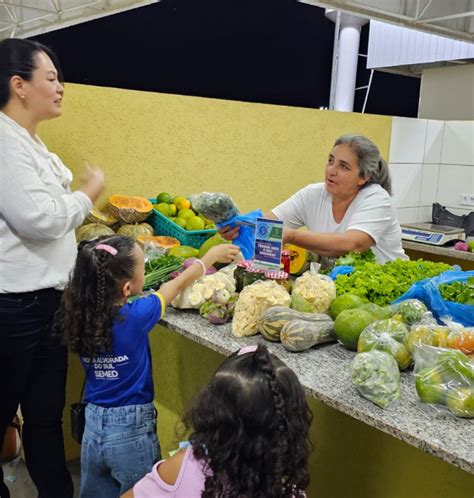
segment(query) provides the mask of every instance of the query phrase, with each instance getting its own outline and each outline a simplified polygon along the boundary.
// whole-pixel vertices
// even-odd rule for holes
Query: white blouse
[[[92,203],[89,197],[81,191],[71,192],[72,173],[55,154],[49,152],[39,137],[32,138],[26,129],[22,127],[0,111],[0,293],[16,293],[51,288],[63,289],[67,282],[75,261],[77,252],[74,229],[81,224],[92,207]]]

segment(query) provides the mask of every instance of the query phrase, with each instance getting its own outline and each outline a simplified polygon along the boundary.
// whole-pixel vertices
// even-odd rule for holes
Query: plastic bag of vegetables
[[[240,212],[233,200],[228,194],[216,192],[201,192],[203,193],[191,195],[190,199],[194,209],[208,219],[216,223],[223,222],[240,214]]]
[[[258,333],[260,320],[264,311],[273,306],[289,306],[291,301],[289,293],[280,285],[273,281],[257,281],[243,289],[235,306],[234,317],[232,323],[232,332],[234,336],[239,337],[254,335]]]
[[[459,417],[474,418],[474,365],[470,362],[468,357],[460,351],[417,344],[414,347],[415,369],[415,383],[418,396],[421,402],[432,409],[439,411],[447,411]]]
[[[187,288],[172,301],[171,305],[176,308],[183,309],[199,309],[204,302],[211,299],[215,292],[217,292],[228,298],[235,292],[235,280],[227,273],[219,271],[211,275],[206,275],[196,280],[192,285]]]
[[[376,350],[369,351],[357,354],[352,363],[351,368],[351,378],[359,393],[364,397],[380,407],[385,408],[400,398],[400,375],[397,363],[391,354]]]
[[[384,320],[378,320],[372,323],[365,328],[360,335],[358,341],[357,350],[359,353],[374,350],[379,350],[390,354],[394,357],[401,371],[410,366],[412,358],[407,346],[408,330],[404,324],[394,319],[386,319]]]
[[[333,280],[326,276],[308,271],[295,280],[292,292],[291,308],[303,312],[309,312],[326,313],[329,309],[336,296],[336,287]]]

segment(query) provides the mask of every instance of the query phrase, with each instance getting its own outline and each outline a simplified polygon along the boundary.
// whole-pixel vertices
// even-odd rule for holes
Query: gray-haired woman
[[[284,242],[296,245],[317,253],[321,256],[336,257],[350,251],[362,252],[372,249],[379,263],[397,259],[407,259],[401,244],[401,229],[390,199],[390,177],[387,164],[374,143],[364,136],[352,135],[344,135],[337,139],[329,155],[326,167],[325,182],[308,185],[266,214],[266,218],[282,220],[285,224],[284,235]],[[235,238],[238,229],[223,231],[226,238]],[[309,231],[300,231],[296,229],[305,225]]]

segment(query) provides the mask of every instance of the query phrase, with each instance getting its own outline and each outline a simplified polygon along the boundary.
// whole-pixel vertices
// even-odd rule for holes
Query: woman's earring
[[[25,95],[21,95],[20,97],[23,101],[26,97]]]

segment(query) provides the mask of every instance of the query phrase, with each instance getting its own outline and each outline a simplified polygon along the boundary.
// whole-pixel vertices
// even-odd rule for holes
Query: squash
[[[284,249],[290,251],[290,275],[300,275],[309,269],[310,263],[319,259],[317,255],[298,246],[291,244],[285,244]]]
[[[165,236],[156,236],[150,235],[144,234],[146,235],[139,235],[136,240],[139,245],[143,247],[146,244],[152,244],[157,247],[162,249],[167,250],[180,246],[180,241],[173,237]]]
[[[84,240],[92,240],[100,236],[107,235],[114,235],[115,233],[111,228],[104,225],[100,223],[92,223],[80,226],[76,231],[76,239],[78,243]]]
[[[143,197],[120,195],[113,195],[108,199],[110,209],[117,219],[125,223],[135,223],[143,221],[150,215],[153,209],[152,203],[147,199]]]
[[[152,226],[147,223],[135,224],[124,224],[118,229],[117,234],[130,237],[136,240],[139,236],[144,235],[153,235],[154,231]]]
[[[100,210],[95,207],[94,206],[86,217],[86,221],[90,223],[99,223],[103,224],[107,226],[111,226],[117,223],[118,221],[113,215],[112,213],[108,212],[104,212]]]
[[[328,315],[320,313],[308,313],[296,311],[287,307],[281,306],[274,306],[264,311],[259,322],[259,330],[263,337],[268,340],[274,342],[280,342],[280,333],[284,325],[290,321],[297,320],[302,320],[310,322],[325,321],[329,319]]]
[[[288,351],[297,352],[307,350],[315,345],[330,342],[335,342],[337,339],[334,333],[334,323],[332,319],[328,317],[328,319],[314,322],[310,322],[305,320],[293,320],[286,323],[283,327],[280,335],[282,344]]]

